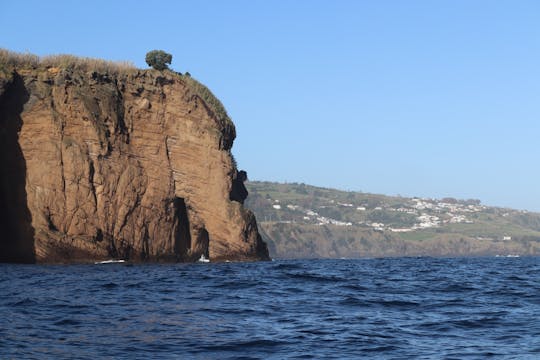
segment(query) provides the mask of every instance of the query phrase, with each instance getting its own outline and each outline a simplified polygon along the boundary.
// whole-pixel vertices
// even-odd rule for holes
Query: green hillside
[[[268,244],[272,256],[278,258],[405,256],[466,256],[489,255],[540,255],[540,214],[517,210],[484,206],[478,199],[460,200],[452,198],[434,199],[396,197],[315,187],[303,184],[285,184],[266,182],[249,182],[245,185],[250,193],[246,201],[246,206],[255,212],[263,235]]]

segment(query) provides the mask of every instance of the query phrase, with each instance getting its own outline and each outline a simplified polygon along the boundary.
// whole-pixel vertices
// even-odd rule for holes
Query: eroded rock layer
[[[242,181],[246,174],[237,171],[230,151],[235,135],[234,125],[227,119],[220,118],[192,89],[184,78],[171,72],[133,71],[114,75],[89,71],[72,71],[50,68],[39,70],[19,70],[0,77],[0,261],[49,262],[91,261],[112,258],[148,260],[191,261],[204,254],[215,260],[251,260],[268,258],[268,251],[258,232],[255,217],[241,205],[246,194]]]

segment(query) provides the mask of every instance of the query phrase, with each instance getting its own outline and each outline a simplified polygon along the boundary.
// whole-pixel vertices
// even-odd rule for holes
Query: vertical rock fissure
[[[142,241],[141,260],[145,261],[149,259],[150,257],[149,239],[148,228],[147,224],[145,224],[144,227],[144,231],[142,239]]]
[[[116,132],[123,135],[123,141],[128,145],[130,141],[130,133],[125,121],[125,104],[122,92],[120,90],[118,87],[118,84],[116,84],[116,107],[117,117]]]
[[[191,248],[191,241],[190,226],[186,204],[183,198],[176,197],[173,202],[177,225],[176,226],[176,230],[174,236],[174,252],[175,256],[178,261],[185,260],[188,256],[190,252]]]
[[[66,180],[65,178],[64,157],[64,137],[62,132],[61,136],[60,149],[59,153],[60,167],[60,172],[62,184],[62,194],[61,192],[63,199],[63,217],[66,219],[68,215],[67,206]],[[66,232],[68,226],[64,224],[63,232]]]
[[[92,197],[93,197],[94,207],[94,211],[97,212],[97,206],[98,208],[96,190],[94,182],[95,170],[94,163],[89,154],[87,154],[88,158],[89,168],[89,178],[88,180]]]
[[[15,72],[12,81],[0,98],[0,170],[0,228],[0,262],[16,262],[31,263],[35,262],[34,231],[31,214],[27,204],[26,181],[26,161],[19,143],[18,135],[21,130],[23,123],[21,115],[24,104],[29,100],[29,95],[25,87],[23,79]]]

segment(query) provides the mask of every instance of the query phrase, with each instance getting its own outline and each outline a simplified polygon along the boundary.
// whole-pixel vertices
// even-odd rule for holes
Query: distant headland
[[[295,183],[247,182],[247,187],[251,194],[245,204],[257,214],[263,239],[267,242],[272,258],[342,258],[405,256],[473,256],[540,255],[540,214],[527,211],[481,205],[480,201],[475,199],[461,200],[452,198],[434,199],[388,196],[359,192],[350,192]]]

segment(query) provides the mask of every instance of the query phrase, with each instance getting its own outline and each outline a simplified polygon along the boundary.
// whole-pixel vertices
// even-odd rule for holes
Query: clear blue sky
[[[187,71],[210,87],[222,101],[236,124],[238,136],[233,149],[240,167],[247,170],[250,179],[293,182],[392,195],[437,197],[478,198],[485,204],[540,211],[540,1],[533,0],[349,1],[277,1],[50,1],[0,0],[0,47],[42,55],[64,53],[115,60],[130,60],[143,69],[145,52],[160,48],[173,54],[172,68],[182,72]]]

